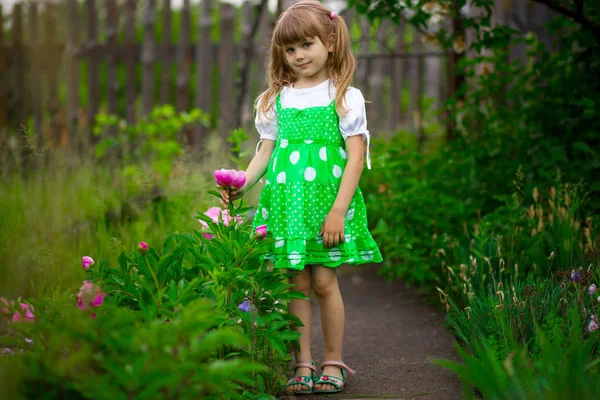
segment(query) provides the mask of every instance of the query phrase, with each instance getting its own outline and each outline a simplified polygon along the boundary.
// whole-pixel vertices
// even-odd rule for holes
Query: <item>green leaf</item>
[[[290,330],[288,330],[277,333],[277,337],[281,338],[282,340],[287,341],[296,340],[300,338],[301,334],[298,332]]]
[[[282,339],[276,336],[267,336],[268,341],[270,342],[273,347],[274,348],[282,355],[287,355],[287,348],[285,344]]]

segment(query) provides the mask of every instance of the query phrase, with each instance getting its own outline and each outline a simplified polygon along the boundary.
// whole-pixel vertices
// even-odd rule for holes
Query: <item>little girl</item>
[[[283,388],[289,394],[342,392],[346,379],[346,372],[355,373],[342,362],[342,342],[344,330],[344,308],[336,276],[336,268],[342,264],[356,265],[382,261],[381,253],[368,230],[365,203],[358,184],[364,165],[363,139],[367,142],[367,165],[370,169],[369,146],[370,135],[366,127],[365,101],[360,91],[350,86],[355,68],[355,59],[351,51],[348,28],[342,18],[318,2],[306,0],[295,4],[280,16],[274,28],[268,59],[268,88],[257,100],[256,126],[262,143],[246,172],[246,184],[240,190],[232,192],[223,191],[224,202],[240,198],[267,172],[253,224],[254,228],[265,223],[269,234],[276,241],[269,257],[277,268],[285,268],[298,271],[291,283],[308,297],[314,291],[321,307],[321,321],[325,344],[325,351],[322,374],[317,378],[310,347],[311,307],[308,300],[292,300],[288,309],[305,324],[297,329],[301,334],[299,348],[295,353],[295,374]]]

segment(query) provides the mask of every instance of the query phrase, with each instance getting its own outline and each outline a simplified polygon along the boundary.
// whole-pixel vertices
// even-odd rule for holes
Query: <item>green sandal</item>
[[[338,393],[344,390],[346,379],[346,370],[351,374],[355,374],[355,371],[348,367],[345,363],[336,361],[325,361],[321,364],[321,368],[328,366],[336,366],[341,368],[342,374],[341,378],[336,376],[326,375],[322,374],[316,382],[314,382],[313,386],[318,384],[322,385],[327,384],[333,385],[336,389],[317,389],[313,390],[313,393]]]
[[[303,376],[293,377],[289,379],[283,388],[283,390],[286,394],[295,395],[308,394],[312,393],[312,389],[314,384],[314,380],[317,373],[317,370],[314,361],[311,364],[304,362],[294,364],[294,372],[297,368],[304,367],[311,369],[311,376]],[[295,385],[302,385],[308,388],[307,390],[301,390],[289,391],[288,388]]]

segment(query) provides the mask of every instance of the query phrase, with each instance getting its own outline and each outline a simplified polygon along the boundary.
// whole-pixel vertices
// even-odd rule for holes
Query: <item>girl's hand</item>
[[[344,241],[344,237],[345,217],[344,213],[337,211],[331,210],[327,216],[323,224],[319,235],[323,237],[323,243],[325,247],[331,247],[335,246]]]
[[[222,206],[225,207],[229,204],[230,201],[233,201],[238,199],[244,196],[246,189],[244,185],[242,188],[238,189],[222,188],[221,190],[221,194],[223,198],[221,202]]]

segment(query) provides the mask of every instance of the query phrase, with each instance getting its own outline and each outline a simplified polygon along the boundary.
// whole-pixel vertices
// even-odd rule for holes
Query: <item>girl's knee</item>
[[[315,279],[311,282],[312,288],[317,296],[321,297],[325,297],[339,290],[337,280],[334,275],[332,278],[328,277],[329,278],[321,277]]]
[[[311,277],[309,271],[303,270],[305,271],[301,271],[290,279],[291,283],[295,285],[292,289],[295,290],[300,291],[308,297],[311,295],[312,290]]]

